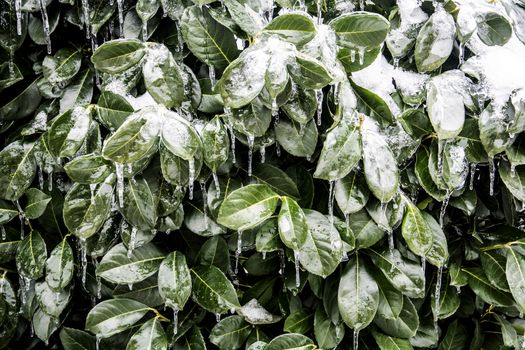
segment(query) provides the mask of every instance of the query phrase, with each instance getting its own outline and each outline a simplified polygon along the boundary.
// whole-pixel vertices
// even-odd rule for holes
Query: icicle
[[[136,241],[136,236],[138,231],[137,227],[133,226],[131,230],[129,243],[128,246],[127,257],[130,258],[132,257],[133,250],[135,249]]]
[[[252,164],[253,152],[255,137],[252,135],[247,135],[248,149],[249,147],[248,154],[248,176],[250,176],[251,178],[252,172]]]
[[[358,51],[359,59],[359,64],[362,65],[364,64],[364,57],[365,51],[365,47],[359,47]]]
[[[128,287],[131,292],[133,289],[133,283],[128,283]]]
[[[301,284],[300,277],[300,268],[299,255],[299,251],[295,250],[294,251],[295,269],[296,287],[299,288]]]
[[[220,188],[220,184],[217,173],[216,172],[212,172],[212,175],[214,183],[216,194],[216,198],[220,198],[221,190]]]
[[[444,147],[446,143],[446,140],[438,140],[437,167],[438,167],[437,172],[438,170],[438,176],[441,177],[442,177],[443,171],[443,153]]]
[[[124,31],[123,27],[124,21],[124,12],[123,8],[124,4],[124,0],[117,0],[118,15],[119,27],[119,34],[122,39],[124,36]]]
[[[215,315],[216,317],[216,321],[217,323],[220,322],[221,318],[221,314],[220,313],[216,313]]]
[[[358,350],[359,340],[359,330],[355,329],[354,328],[353,335],[353,350]]]
[[[393,66],[396,71],[399,67],[399,63],[400,59],[397,57],[396,56],[393,60]]]
[[[96,278],[97,285],[96,294],[97,299],[101,299],[102,297],[102,292],[101,294],[102,289],[102,285],[101,278],[102,277],[98,276]]]
[[[99,350],[100,344],[102,337],[100,334],[97,334],[96,337],[96,350]]]
[[[115,163],[116,172],[117,180],[117,191],[119,207],[123,209],[124,203],[124,165],[120,163]]]
[[[38,178],[39,186],[40,190],[43,190],[44,184],[43,172],[41,167],[39,167],[38,170]]]
[[[459,45],[459,66],[461,66],[464,62],[464,52],[465,44],[462,42],[460,42]]]
[[[211,86],[212,87],[214,87],[216,83],[216,77],[215,70],[214,66],[210,65],[208,67],[209,74],[209,78]]]
[[[142,34],[143,41],[147,41],[148,39],[148,23],[147,21],[143,21]]]
[[[447,192],[443,201],[442,204],[440,211],[439,221],[441,228],[443,228],[445,212],[448,205],[450,199],[451,193],[452,192],[448,191]]]
[[[494,159],[491,157],[490,156],[488,161],[489,165],[489,173],[490,179],[489,192],[490,196],[493,196],[494,192],[495,173],[495,168]]]
[[[50,191],[51,192],[53,188],[53,174],[51,171],[48,175],[48,191]]]
[[[266,258],[267,253],[268,252],[264,251],[260,254],[262,254],[262,259],[265,260]]]
[[[52,49],[51,45],[50,32],[50,28],[48,16],[46,7],[46,3],[45,0],[39,0],[40,7],[42,18],[44,34],[45,34],[45,39],[47,46],[47,53],[51,55]]]
[[[323,89],[319,89],[314,92],[316,92],[317,104],[317,125],[320,126],[322,121],[322,108],[323,98],[324,96],[322,90]]]
[[[473,190],[475,177],[476,169],[477,164],[473,163],[471,163],[470,166],[470,177],[469,188],[471,191]]]
[[[461,292],[461,287],[460,286],[456,286],[456,290],[459,295]]]
[[[423,256],[421,259],[421,266],[423,271],[423,275],[427,274],[426,273],[426,262],[427,262],[425,258]]]
[[[516,165],[512,163],[511,162],[510,169],[510,176],[514,178],[516,175],[516,169],[515,171]]]
[[[261,163],[265,163],[265,156],[266,150],[265,146],[261,146],[259,150],[260,154]]]
[[[201,180],[200,185],[202,195],[203,203],[203,209],[204,221],[206,229],[210,228],[209,227],[208,217],[207,208],[207,196],[206,183],[202,181]]]
[[[241,254],[242,250],[242,231],[238,231],[237,236],[237,247],[235,253],[235,269],[234,271],[236,276],[238,274],[238,270],[239,258]]]
[[[78,238],[78,242],[80,255],[80,267],[81,279],[83,287],[85,288],[87,269],[87,247],[86,240],[81,238]]]
[[[276,149],[276,153],[279,158],[281,155],[281,149],[280,144],[276,141],[275,140]]]
[[[285,274],[284,273],[285,267],[285,263],[284,250],[279,248],[278,253],[280,261],[280,267],[278,273],[281,275]]]
[[[25,305],[27,301],[27,295],[31,286],[31,279],[26,277],[21,274],[20,273],[19,279],[20,289],[19,291],[20,295],[21,307],[22,309]]]
[[[332,231],[334,220],[334,215],[333,211],[334,201],[335,181],[330,181],[329,184],[329,189],[328,208],[328,212],[330,223],[330,232]]]
[[[434,305],[434,322],[438,323],[437,322],[439,316],[440,310],[440,305],[441,307],[440,301],[441,285],[442,281],[443,267],[441,266],[439,267],[438,267],[436,283],[434,299],[435,304]]]
[[[392,254],[395,248],[394,238],[392,229],[388,229],[387,231],[388,237],[388,241],[390,254],[391,252]]]
[[[356,51],[353,49],[351,49],[350,54],[350,58],[352,63],[354,63],[356,59]]]
[[[193,192],[195,177],[195,160],[196,159],[192,158],[188,161],[189,179],[188,187],[189,191],[189,199],[192,200],[193,198]]]
[[[31,321],[29,326],[30,328],[30,337],[33,338],[34,338],[34,325],[32,321]],[[47,347],[47,344],[46,345]]]
[[[25,236],[25,225],[26,219],[25,214],[23,210],[20,205],[18,200],[15,200],[14,202],[17,208],[20,222],[20,237],[22,240]]]
[[[89,39],[91,35],[91,30],[90,17],[90,12],[88,0],[82,0],[82,8],[85,25],[86,33],[86,38]]]
[[[178,314],[179,310],[175,309],[173,311],[173,318],[174,316],[173,325],[173,333],[175,336],[178,332]]]
[[[245,41],[243,39],[239,38],[236,37],[236,45],[239,51],[240,49],[240,51],[244,50],[245,46]]]
[[[322,16],[322,10],[321,12],[322,6],[322,1],[324,0],[316,0],[317,14],[317,21],[319,25],[321,25],[323,21]]]
[[[0,228],[2,241],[5,241],[7,238],[6,230],[4,226],[0,225]]]
[[[340,87],[341,83],[338,82],[333,85],[333,90],[334,102],[337,106],[339,104],[340,96]]]
[[[272,105],[271,108],[272,112],[272,116],[274,119],[276,124],[279,123],[279,108],[276,100],[275,97],[272,101]]]
[[[14,6],[16,14],[16,19],[17,35],[22,35],[22,17],[21,4],[21,0],[14,0]]]

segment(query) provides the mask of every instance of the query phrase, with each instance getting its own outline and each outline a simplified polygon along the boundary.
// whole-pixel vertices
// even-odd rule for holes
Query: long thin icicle
[[[90,39],[91,35],[91,30],[90,15],[90,11],[89,4],[88,0],[82,0],[82,8],[85,25],[86,34],[86,38],[89,39]]]
[[[118,15],[119,27],[119,34],[121,38],[124,37],[124,31],[123,27],[124,21],[124,13],[123,6],[124,0],[117,0]]]
[[[22,35],[22,17],[21,4],[21,0],[15,0],[14,3],[16,19],[17,35]]]
[[[49,20],[46,7],[46,3],[45,0],[39,0],[40,7],[42,18],[44,34],[45,34],[45,38],[47,46],[47,54],[51,54],[52,51],[50,33],[50,29]]]

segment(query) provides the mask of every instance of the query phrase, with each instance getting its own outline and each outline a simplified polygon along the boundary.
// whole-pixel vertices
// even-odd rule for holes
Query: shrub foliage
[[[381,348],[491,349],[520,347],[525,329],[525,253],[522,226],[525,197],[525,149],[522,144],[525,127],[524,0],[485,1],[351,0],[290,1],[240,0],[0,0],[0,140],[0,348],[19,349],[100,349],[284,349]]]

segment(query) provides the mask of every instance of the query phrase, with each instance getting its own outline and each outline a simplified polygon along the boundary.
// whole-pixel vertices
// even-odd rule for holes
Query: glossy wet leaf
[[[252,331],[251,325],[245,321],[241,316],[230,316],[223,319],[213,327],[210,333],[210,342],[222,349],[239,349]]]
[[[15,141],[4,148],[0,153],[0,198],[8,200],[18,200],[30,185],[36,173],[36,163],[33,156],[34,152],[34,144]]]
[[[480,39],[487,45],[492,46],[497,45],[502,46],[508,42],[512,34],[512,26],[505,17],[497,13],[493,12],[484,12],[478,19],[478,24],[477,33]]]
[[[309,228],[307,223],[306,216],[300,206],[293,199],[283,196],[285,197],[281,197],[282,204],[279,213],[278,222],[279,234],[283,243],[291,249],[300,249],[306,241]]]
[[[416,254],[424,257],[432,247],[433,243],[433,234],[425,216],[422,213],[413,203],[407,202],[405,213],[402,225],[402,234],[409,248]]]
[[[299,46],[304,44],[313,39],[315,35],[315,27],[312,19],[304,15],[297,13],[292,13],[277,17],[262,30],[270,35],[276,35],[285,40]]]
[[[390,26],[390,23],[381,15],[374,13],[362,11],[343,15],[330,22],[330,25],[336,33],[339,46],[354,48],[362,48],[360,47],[372,48],[381,44],[385,39]]]
[[[129,341],[126,348],[127,350],[150,349],[157,349],[159,350],[168,348],[168,340],[165,332],[160,322],[159,318],[154,317],[142,325],[137,332],[135,332]]]
[[[26,236],[25,236],[17,246],[16,259],[17,270],[18,270],[20,274],[27,278],[33,279],[37,279],[43,276],[45,263],[47,258],[47,250],[46,243],[38,231],[33,231]]]
[[[138,63],[144,56],[146,51],[143,43],[137,40],[129,39],[118,39],[102,44],[94,53],[91,59],[94,64],[96,69],[105,73],[118,73],[124,71]]]
[[[65,238],[51,251],[49,258],[46,261],[45,269],[46,271],[46,275],[45,279],[48,286],[57,292],[65,288],[72,280],[74,272],[74,259],[73,250]]]
[[[35,219],[41,216],[44,212],[48,204],[51,200],[51,197],[43,192],[36,188],[31,188],[26,191],[27,204],[24,210],[26,217],[30,219]]]
[[[112,335],[117,334],[130,328],[148,312],[149,307],[139,302],[129,299],[110,299],[97,304],[88,314],[86,320],[86,330],[87,330],[101,337],[108,337]]]
[[[175,310],[181,310],[188,300],[191,295],[191,282],[190,271],[187,265],[185,256],[181,253],[177,252],[172,252],[163,260],[159,268],[158,278],[159,292],[166,304]]]
[[[218,268],[210,265],[211,266],[200,266],[192,268],[191,272],[193,287],[193,297],[195,301],[205,309],[211,312],[218,313],[223,313],[232,308],[240,307],[236,293],[232,284]]]
[[[86,155],[80,156],[65,164],[64,169],[69,177],[75,182],[83,184],[96,184],[104,181],[113,171],[113,167],[111,163],[98,154],[88,154]]]

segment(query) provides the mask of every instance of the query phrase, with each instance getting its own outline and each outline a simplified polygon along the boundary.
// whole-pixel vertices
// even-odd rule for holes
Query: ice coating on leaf
[[[253,324],[265,324],[274,323],[281,319],[280,317],[273,315],[269,312],[255,299],[251,299],[250,301],[237,310],[238,314],[244,317],[247,322]]]
[[[469,93],[470,83],[461,71],[453,70],[431,78],[427,84],[427,108],[430,120],[439,138],[444,139],[452,138],[458,135],[462,130],[465,118],[465,105],[472,106],[473,104],[472,99]]]
[[[410,47],[411,48],[415,40],[417,34],[417,30],[423,22],[424,22],[428,19],[428,15],[420,8],[421,2],[420,0],[398,0],[397,2],[399,17],[400,15],[400,25],[396,28],[391,27],[386,40],[387,46],[394,57],[401,57],[405,55]]]
[[[352,79],[356,84],[373,92],[382,98],[387,104],[391,111],[394,115],[398,115],[402,112],[399,107],[390,95],[396,91],[396,87],[403,96],[412,96],[421,94],[429,75],[406,71],[400,68],[396,68],[387,62],[386,58],[382,55],[378,55],[375,61],[369,66],[359,71],[352,73]]]

